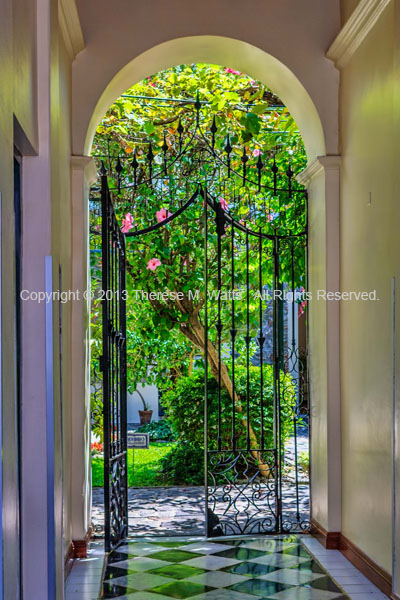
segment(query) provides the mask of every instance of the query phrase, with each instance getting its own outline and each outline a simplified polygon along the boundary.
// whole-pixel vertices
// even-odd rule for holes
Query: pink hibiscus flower
[[[240,75],[240,72],[235,70],[231,68],[226,68],[224,72],[226,73],[230,73],[236,75]]]
[[[257,148],[255,149],[254,149],[252,153],[254,157],[258,157],[261,153],[261,150]]]
[[[221,198],[220,196],[219,201],[221,205],[223,210],[226,211],[228,208],[228,203],[222,196]]]
[[[155,271],[157,267],[161,265],[161,261],[159,259],[155,258],[152,259],[148,261],[147,268],[148,270]]]
[[[158,223],[162,222],[163,221],[169,217],[172,216],[172,213],[168,212],[165,208],[163,208],[156,212],[156,218]]]
[[[124,233],[130,232],[128,231],[134,227],[134,225],[133,216],[128,212],[122,220],[122,224],[121,231]]]

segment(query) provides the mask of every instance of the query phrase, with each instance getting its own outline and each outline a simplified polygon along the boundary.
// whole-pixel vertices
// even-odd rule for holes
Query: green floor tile
[[[151,590],[150,591],[174,598],[179,599],[184,599],[210,591],[212,588],[205,586],[189,582],[183,581],[177,581],[162,585]]]
[[[166,550],[162,551],[152,554],[152,558],[163,560],[167,562],[174,563],[179,563],[184,561],[202,556],[202,555],[195,553],[186,552],[186,551],[170,549],[171,550]]]
[[[176,564],[166,565],[153,570],[150,572],[159,575],[167,576],[177,580],[185,579],[187,578],[197,576],[206,572],[202,569],[194,567],[180,563]]]

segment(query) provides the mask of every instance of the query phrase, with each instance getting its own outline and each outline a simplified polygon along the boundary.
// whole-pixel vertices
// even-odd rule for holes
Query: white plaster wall
[[[150,410],[153,410],[152,421],[159,421],[158,408],[158,399],[159,395],[157,386],[153,385],[140,385],[139,389],[145,400],[149,405]],[[143,405],[140,396],[136,393],[131,394],[127,393],[127,423],[140,423],[140,418],[138,412],[139,410],[143,410]]]
[[[400,217],[399,189],[400,175],[398,154],[400,101],[399,74],[399,3],[392,1],[343,71],[341,93],[341,134],[343,159],[341,181],[341,289],[377,290],[378,302],[343,302],[341,306],[342,440],[342,533],[387,571],[391,573],[392,549],[391,533],[392,521],[392,458],[391,454],[392,398],[391,278],[400,276],[400,238],[398,232]]]
[[[310,380],[311,418],[311,477],[312,515],[315,520],[328,530],[328,463],[326,439],[327,435],[327,367],[326,338],[326,317],[324,304],[312,301],[309,305],[308,319],[310,352],[310,365],[309,376]],[[326,263],[326,251],[325,247],[326,235],[325,221],[326,217],[324,198],[325,194],[325,177],[322,170],[311,182],[309,189],[309,229],[310,233],[309,254],[309,289],[315,299],[317,289],[325,289]]]

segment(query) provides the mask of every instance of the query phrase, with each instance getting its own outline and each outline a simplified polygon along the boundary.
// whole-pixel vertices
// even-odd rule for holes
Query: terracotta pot
[[[151,410],[139,410],[140,421],[140,425],[144,425],[150,423],[153,411]]]

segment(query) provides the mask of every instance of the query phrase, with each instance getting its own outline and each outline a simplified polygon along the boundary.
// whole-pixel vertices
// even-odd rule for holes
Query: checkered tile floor
[[[211,600],[345,600],[349,597],[338,587],[296,536],[275,536],[275,537],[228,539],[213,541],[178,539],[167,541],[151,538],[129,542],[110,555],[103,584],[103,598],[118,598],[122,600],[167,600],[176,599]]]

